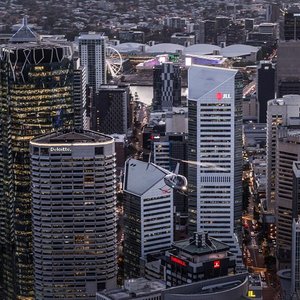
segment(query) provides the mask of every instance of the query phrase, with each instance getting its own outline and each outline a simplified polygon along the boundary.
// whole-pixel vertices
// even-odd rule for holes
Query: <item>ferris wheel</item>
[[[109,46],[107,47],[106,48],[106,60],[107,68],[109,72],[113,78],[117,77],[121,75],[122,69],[123,60],[121,54],[114,48],[110,46]]]

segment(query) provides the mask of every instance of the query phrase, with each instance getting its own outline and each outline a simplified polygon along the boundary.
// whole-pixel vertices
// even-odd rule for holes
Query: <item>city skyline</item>
[[[268,3],[262,0],[241,0],[238,4],[226,1],[136,0],[61,0],[0,1],[0,299],[7,300],[82,299],[112,300],[123,299],[159,300],[176,299],[282,299],[293,300],[299,298],[299,198],[300,66],[298,56],[300,44],[300,4],[296,2]]]

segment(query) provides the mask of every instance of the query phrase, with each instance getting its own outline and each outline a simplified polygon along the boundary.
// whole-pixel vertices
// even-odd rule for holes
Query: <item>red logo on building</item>
[[[223,93],[219,92],[216,94],[216,99],[218,100],[222,100],[223,98]]]
[[[186,262],[176,257],[172,256],[170,258],[172,262],[173,262],[179,265],[183,266],[187,266]]]
[[[223,99],[231,99],[231,94],[229,93],[225,93],[217,92],[216,95],[216,99],[219,101]]]
[[[213,262],[213,265],[214,269],[220,268],[220,260],[217,260]]]

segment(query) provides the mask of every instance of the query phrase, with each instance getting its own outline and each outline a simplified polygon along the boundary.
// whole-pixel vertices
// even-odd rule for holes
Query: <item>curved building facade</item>
[[[35,295],[37,300],[42,300],[58,298],[63,299],[80,299],[85,300],[94,299],[97,291],[114,288],[116,283],[117,262],[116,235],[116,192],[114,140],[110,137],[90,131],[83,131],[79,132],[56,133],[35,139],[30,143],[31,157],[32,197],[33,239],[34,272],[35,278]]]
[[[30,164],[29,141],[34,137],[45,134],[60,128],[71,128],[73,124],[73,53],[71,45],[67,43],[31,42],[4,45],[0,50],[0,184],[0,248],[1,261],[0,269],[2,274],[1,283],[4,292],[3,299],[33,299],[34,295],[33,290],[32,233],[31,226]]]

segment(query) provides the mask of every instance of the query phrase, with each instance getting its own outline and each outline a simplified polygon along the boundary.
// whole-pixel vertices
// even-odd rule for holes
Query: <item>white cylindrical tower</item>
[[[31,158],[33,238],[34,271],[35,279],[35,293],[36,299],[52,299],[56,298],[71,299],[94,299],[96,292],[100,290],[114,288],[116,283],[117,264],[116,233],[116,190],[115,167],[115,147],[113,138],[94,132],[85,130],[80,132],[56,133],[34,139],[30,144]]]

